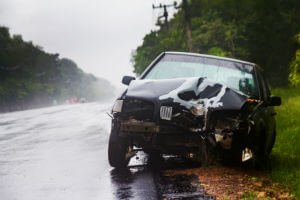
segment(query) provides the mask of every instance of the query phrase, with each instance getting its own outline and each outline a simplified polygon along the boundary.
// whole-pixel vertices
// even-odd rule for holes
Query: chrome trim
[[[168,120],[170,121],[172,117],[172,107],[165,106],[161,106],[160,111],[160,118],[164,120]]]

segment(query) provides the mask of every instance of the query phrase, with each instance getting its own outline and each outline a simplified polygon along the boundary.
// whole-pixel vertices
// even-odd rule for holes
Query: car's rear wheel
[[[129,141],[119,136],[119,126],[113,123],[112,128],[110,135],[108,149],[108,157],[109,163],[112,167],[119,168],[123,168],[127,167],[131,157],[133,156],[133,148]]]

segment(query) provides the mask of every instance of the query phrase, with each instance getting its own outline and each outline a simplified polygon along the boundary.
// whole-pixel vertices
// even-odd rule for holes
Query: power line
[[[188,50],[188,51],[192,52],[193,50],[192,34],[191,25],[191,14],[190,7],[188,1],[189,0],[182,0],[182,1],[181,5],[178,6],[176,1],[172,4],[161,4],[161,3],[158,5],[157,6],[153,4],[152,7],[154,9],[163,9],[163,15],[159,16],[157,20],[157,25],[161,27],[166,26],[164,27],[168,27],[168,12],[167,8],[172,7],[173,7],[176,9],[182,9],[184,17],[183,18],[183,23],[185,34],[186,39],[186,43]],[[164,23],[161,22],[161,19],[164,18]]]
[[[175,0],[173,4],[161,4],[161,3],[158,5],[157,6],[153,4],[152,6],[153,10],[158,9],[163,9],[163,15],[162,15],[158,17],[156,25],[161,26],[161,27],[164,26],[168,27],[168,16],[169,16],[167,8],[172,7],[176,8],[177,4],[177,3]],[[161,21],[162,18],[164,18],[164,25]]]

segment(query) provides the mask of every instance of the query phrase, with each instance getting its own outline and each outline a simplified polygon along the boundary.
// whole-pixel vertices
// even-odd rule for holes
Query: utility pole
[[[186,41],[187,46],[189,51],[192,52],[193,50],[192,32],[191,29],[191,13],[190,8],[188,2],[188,0],[182,0],[182,5],[175,8],[182,8],[184,15],[184,21],[183,23],[185,31]]]
[[[157,6],[156,7],[153,3],[152,8],[155,9],[162,9],[164,10],[163,15],[158,17],[157,24],[155,24],[161,26],[164,25],[167,27],[168,27],[168,12],[167,8],[170,7],[175,7],[176,9],[177,3],[177,2],[172,3],[174,4],[160,4]],[[164,23],[163,25],[160,20],[162,19],[163,17],[165,22]]]
[[[158,17],[157,24],[155,24],[161,26],[165,25],[167,28],[168,26],[168,13],[167,8],[169,7],[173,7],[177,9],[182,8],[184,17],[183,18],[184,21],[183,22],[185,38],[188,51],[192,52],[193,50],[192,32],[191,29],[191,13],[189,5],[188,0],[182,0],[182,4],[178,6],[176,1],[172,4],[167,4],[169,5],[163,4],[165,5],[159,4],[158,6],[152,5],[152,8],[155,9],[163,9],[164,11],[163,15]],[[160,20],[162,20],[160,19],[164,18],[164,24],[162,24]]]

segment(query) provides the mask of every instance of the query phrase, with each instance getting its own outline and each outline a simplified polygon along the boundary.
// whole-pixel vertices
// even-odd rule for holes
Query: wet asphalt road
[[[0,200],[84,200],[115,199],[157,199],[157,194],[153,178],[153,172],[144,167],[136,168],[131,168],[121,172],[114,170],[109,165],[107,161],[107,148],[110,126],[110,119],[106,113],[110,109],[110,104],[104,104],[93,103],[86,104],[62,106],[4,114],[0,114]],[[139,163],[133,163],[134,166]]]
[[[190,167],[186,162],[176,158],[165,157],[154,164],[149,164],[148,157],[142,152],[138,152],[137,156],[132,158],[127,169],[119,171],[110,167],[107,160],[107,148],[110,129],[110,118],[106,113],[110,111],[111,104],[89,103],[83,104],[61,106],[3,114],[0,114],[0,200],[89,200],[132,199],[136,200],[175,199],[211,199],[199,185],[195,176],[184,176],[168,177],[163,175],[163,170]]]

